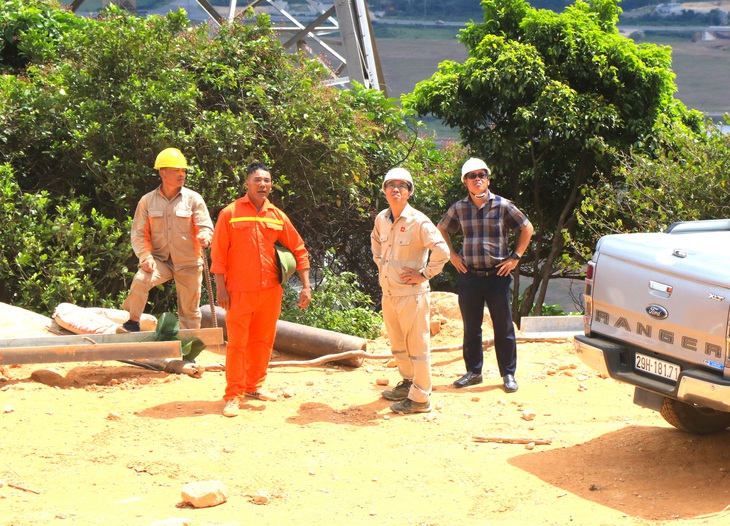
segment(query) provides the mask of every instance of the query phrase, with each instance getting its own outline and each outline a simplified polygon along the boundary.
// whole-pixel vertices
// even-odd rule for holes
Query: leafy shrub
[[[131,254],[128,237],[129,224],[120,224],[102,215],[89,205],[88,199],[74,196],[51,200],[48,192],[26,193],[21,191],[9,166],[4,165],[0,167],[0,224],[4,225],[0,232],[0,300],[49,315],[60,302],[69,302],[84,306],[114,306],[120,288],[128,288],[125,278],[129,273],[125,263]]]
[[[299,290],[289,284],[285,285],[281,319],[300,324],[325,329],[373,340],[380,335],[382,320],[381,314],[372,309],[372,301],[369,296],[360,290],[355,273],[343,272],[336,274],[329,267],[325,267],[322,272],[320,283],[313,288],[311,305],[302,311],[297,305]]]
[[[68,10],[60,9],[56,3],[47,1],[37,2],[25,0],[1,0],[0,5],[0,72],[19,71],[33,61],[48,59],[57,54],[59,42],[65,33],[84,28],[89,23],[88,19],[76,16]]]
[[[274,185],[271,201],[285,211],[305,239],[315,270],[326,265],[328,250],[334,248],[343,269],[358,276],[355,281],[376,304],[380,293],[375,265],[362,265],[371,258],[369,237],[376,213],[387,205],[379,188],[384,175],[393,166],[407,166],[419,182],[414,205],[437,220],[443,212],[443,187],[434,177],[441,174],[450,179],[457,163],[437,148],[431,139],[417,136],[418,123],[393,100],[374,90],[358,86],[346,91],[327,85],[329,71],[317,60],[285,51],[267,17],[243,17],[212,32],[205,25],[192,27],[182,10],[162,16],[136,17],[111,4],[95,19],[77,19],[53,0],[5,0],[0,15],[0,96],[0,163],[12,167],[1,184],[12,202],[4,213],[26,222],[1,235],[8,237],[0,278],[6,284],[0,294],[32,310],[47,311],[57,299],[82,303],[109,302],[126,293],[136,261],[128,244],[129,218],[141,196],[160,184],[152,166],[156,153],[168,146],[180,147],[192,168],[186,185],[202,194],[215,221],[219,210],[244,193],[245,165],[258,160],[271,166]],[[175,310],[174,286],[151,290],[152,314]],[[54,239],[63,232],[74,234],[67,239]],[[368,313],[370,303],[357,304]],[[17,241],[27,235],[28,247]],[[43,280],[55,279],[45,290]]]

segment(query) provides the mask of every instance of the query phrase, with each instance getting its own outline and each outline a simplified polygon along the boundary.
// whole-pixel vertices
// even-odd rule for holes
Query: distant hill
[[[458,20],[481,19],[482,11],[479,0],[368,0],[368,6],[371,11],[382,11],[387,17],[396,18],[410,18],[439,20]],[[533,7],[557,11],[561,11],[573,2],[564,0],[534,0],[529,2]],[[137,8],[143,10],[156,9],[171,3],[171,0],[136,0]],[[660,2],[644,0],[625,0],[620,6],[626,11],[650,5],[656,5]],[[95,10],[99,8],[102,0],[85,0],[84,5],[84,10]],[[290,0],[286,2],[291,10],[297,10],[299,6],[308,7],[306,0]],[[230,6],[230,0],[209,0],[213,6]],[[242,7],[248,3],[241,0],[237,6]],[[72,0],[60,0],[64,4],[69,5]],[[323,4],[332,4],[332,0],[322,0]]]
[[[369,0],[368,5],[371,12],[380,11],[388,18],[408,18],[448,20],[480,20],[483,12],[479,0]],[[533,0],[528,2],[532,6],[538,9],[547,9],[559,12],[563,11],[565,7],[575,2],[571,0]],[[624,11],[633,10],[648,6],[654,6],[662,2],[647,0],[624,0],[620,5]]]
[[[622,20],[626,18],[651,24],[667,22],[686,25],[722,25],[727,24],[728,0],[684,3],[670,3],[653,0],[624,0],[619,4],[623,12]],[[382,19],[394,19],[461,22],[471,20],[482,21],[483,13],[479,0],[368,0],[368,6],[370,13]],[[195,0],[136,0],[136,6],[140,13],[159,12],[168,6],[172,8],[201,9]],[[529,0],[529,4],[538,9],[547,9],[560,12],[567,6],[573,4],[575,0]],[[291,12],[306,12],[312,9],[307,0],[279,0]],[[101,8],[102,0],[84,0],[81,11],[94,12]],[[219,7],[228,7],[231,0],[209,0],[212,5]],[[659,5],[672,6],[671,10],[665,9],[666,13],[657,15],[654,8]],[[320,0],[323,5],[332,5],[332,0]],[[61,4],[70,5],[73,0],[60,0]],[[246,5],[247,1],[239,0],[238,7]],[[673,16],[667,16],[670,10]]]

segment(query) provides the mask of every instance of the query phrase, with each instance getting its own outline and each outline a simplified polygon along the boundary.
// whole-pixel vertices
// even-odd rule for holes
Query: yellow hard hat
[[[185,158],[179,149],[175,148],[168,148],[163,150],[157,155],[154,167],[155,171],[162,168],[178,168],[187,169],[188,166]]]

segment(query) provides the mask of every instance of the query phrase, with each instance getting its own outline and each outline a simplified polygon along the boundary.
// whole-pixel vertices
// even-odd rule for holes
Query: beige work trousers
[[[155,273],[148,273],[139,268],[133,279],[130,293],[121,307],[130,313],[130,318],[138,319],[144,311],[148,298],[149,292],[153,287],[174,279],[177,291],[179,324],[181,329],[199,329],[201,324],[200,302],[202,279],[202,266],[175,269],[170,261],[162,261],[155,258],[156,268]]]
[[[418,295],[396,296],[383,296],[382,301],[383,316],[391,347],[399,372],[402,378],[413,382],[407,397],[415,402],[424,402],[428,400],[432,389],[430,357],[430,296],[429,291]]]

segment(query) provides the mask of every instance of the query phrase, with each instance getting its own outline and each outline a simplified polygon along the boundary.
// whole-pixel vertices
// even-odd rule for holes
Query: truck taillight
[[[589,261],[587,265],[585,279],[585,288],[584,299],[585,303],[584,326],[584,335],[590,335],[590,323],[592,316],[592,293],[594,280],[595,266],[595,261]]]
[[[585,297],[586,303],[592,299],[592,293],[594,280],[595,268],[595,261],[589,261],[587,265],[585,279]]]

